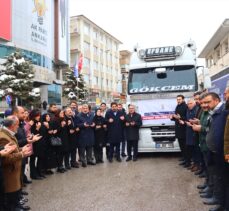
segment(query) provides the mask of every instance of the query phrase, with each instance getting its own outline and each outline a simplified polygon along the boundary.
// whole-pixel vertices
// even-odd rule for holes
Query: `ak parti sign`
[[[5,40],[10,41],[11,39],[11,34],[12,36],[11,29],[11,0],[0,0],[0,38],[4,39]]]

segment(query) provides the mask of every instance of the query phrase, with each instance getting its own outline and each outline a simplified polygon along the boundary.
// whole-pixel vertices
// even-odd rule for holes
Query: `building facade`
[[[122,103],[126,103],[127,87],[128,76],[129,70],[129,66],[131,54],[131,52],[127,50],[121,50],[120,53],[120,64],[122,79],[122,84],[121,101]]]
[[[0,29],[0,62],[4,62],[4,57],[9,55],[17,50],[20,50],[24,57],[32,62],[35,72],[34,87],[39,87],[41,92],[41,102],[54,103],[61,105],[62,88],[62,70],[68,66],[70,58],[69,51],[70,36],[69,35],[69,21],[68,7],[69,3],[68,0],[25,0],[21,1],[15,0],[0,0],[0,20],[1,24]],[[1,27],[4,21],[5,26]]]
[[[81,72],[88,88],[89,92],[88,101],[93,105],[98,105],[102,102],[106,102],[109,103],[115,100],[118,101],[120,100],[121,87],[121,77],[119,61],[119,46],[121,42],[113,36],[101,28],[93,22],[83,15],[75,16],[70,18],[70,38],[71,42],[70,47],[70,66],[73,68],[78,62],[81,54],[83,58],[83,67]]]
[[[223,99],[223,93],[226,86],[229,86],[229,19],[225,19],[218,29],[201,52],[199,56],[199,58],[203,58],[205,59],[206,67],[208,68],[212,83],[212,87],[208,90],[218,93]],[[203,78],[201,74],[200,77],[200,83],[203,82]]]

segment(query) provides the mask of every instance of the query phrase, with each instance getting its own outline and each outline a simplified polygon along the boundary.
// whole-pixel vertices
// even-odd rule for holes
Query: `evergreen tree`
[[[68,68],[64,75],[65,77],[65,82],[63,88],[63,96],[64,96],[70,100],[72,100],[74,99],[78,101],[79,102],[87,101],[88,91],[82,74],[79,74],[79,77],[75,77],[74,75],[74,71],[70,68]]]
[[[18,100],[18,104],[21,105],[28,106],[33,105],[38,102],[39,102],[40,97],[40,93],[38,88],[34,89],[33,87],[34,71],[31,62],[25,60],[22,56],[20,52],[17,51],[6,58],[6,62],[0,67],[0,85],[2,92],[4,96],[9,95],[11,95],[12,99],[12,105],[15,105],[16,97]]]

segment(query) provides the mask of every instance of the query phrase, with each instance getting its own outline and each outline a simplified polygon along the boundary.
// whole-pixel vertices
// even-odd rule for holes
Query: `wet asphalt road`
[[[178,154],[171,153],[169,154],[161,153],[159,154],[151,154],[141,155],[137,162],[125,162],[119,163],[115,161],[110,164],[106,160],[104,164],[99,164],[95,166],[89,166],[86,168],[73,169],[63,174],[59,173],[52,175],[41,181],[35,181],[25,189],[29,192],[29,201],[28,205],[31,206],[32,210],[53,211],[55,210],[66,211],[126,211],[207,211],[210,207],[203,204],[199,196],[196,186],[204,181],[188,170],[178,165]]]

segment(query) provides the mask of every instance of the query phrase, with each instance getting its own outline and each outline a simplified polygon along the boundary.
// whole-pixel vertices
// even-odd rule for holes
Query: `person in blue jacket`
[[[209,92],[203,99],[204,103],[208,105],[210,116],[208,120],[207,132],[206,139],[206,143],[209,149],[208,161],[211,174],[213,177],[213,194],[212,198],[204,200],[204,204],[213,205],[217,206],[210,209],[213,211],[224,210],[225,202],[225,182],[224,178],[225,174],[224,149],[224,135],[226,120],[228,113],[225,109],[225,105],[221,102],[219,96],[213,92]]]
[[[78,114],[78,121],[77,125],[79,128],[79,137],[80,159],[82,163],[82,167],[86,167],[88,163],[90,165],[95,165],[95,163],[93,160],[92,154],[94,143],[94,130],[95,124],[93,121],[93,115],[90,111],[89,113],[89,108],[87,104],[84,104],[82,107],[82,112]],[[85,155],[86,152],[86,157]]]

